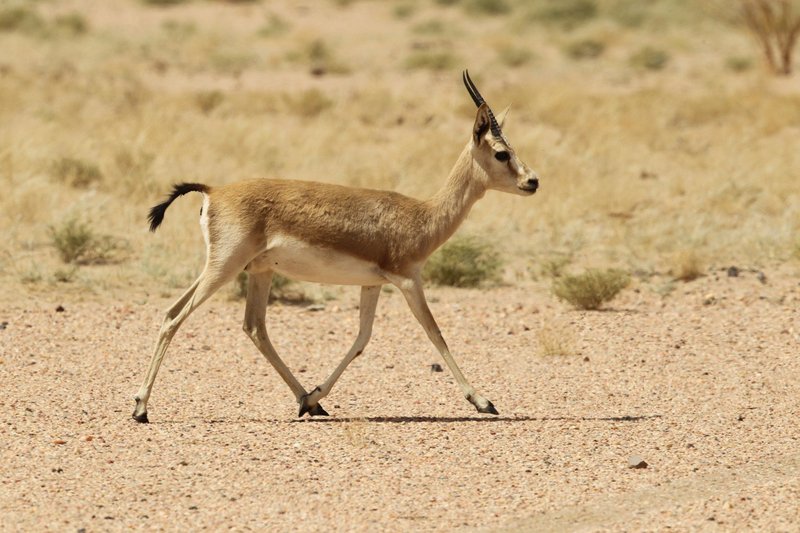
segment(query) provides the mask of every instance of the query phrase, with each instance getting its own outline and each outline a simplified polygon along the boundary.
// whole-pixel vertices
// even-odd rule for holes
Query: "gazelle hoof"
[[[311,416],[329,416],[329,413],[318,403],[313,406],[309,406],[306,404],[307,396],[304,396],[299,410],[298,417],[303,417],[303,415],[307,413]]]
[[[146,410],[145,412],[144,412],[140,414],[136,414],[136,412],[133,413],[132,417],[136,422],[141,423],[149,423],[149,422]]]
[[[483,413],[485,413],[495,415],[499,415],[498,411],[496,409],[492,403],[492,402],[488,401],[486,406],[484,407],[480,407],[476,406],[478,412]]]

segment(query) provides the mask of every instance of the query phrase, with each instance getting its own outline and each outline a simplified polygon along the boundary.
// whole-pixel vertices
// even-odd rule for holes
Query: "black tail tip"
[[[163,221],[166,210],[176,198],[190,192],[198,192],[207,193],[209,189],[207,185],[196,183],[181,183],[173,186],[173,188],[167,199],[163,202],[151,208],[148,218],[150,224],[149,228],[151,232],[155,232]]]

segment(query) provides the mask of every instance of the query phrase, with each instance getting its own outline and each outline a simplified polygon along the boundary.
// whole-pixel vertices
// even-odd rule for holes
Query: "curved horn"
[[[464,84],[477,107],[480,107],[483,103],[487,105],[487,109],[490,120],[490,128],[493,134],[496,138],[505,140],[500,128],[492,111],[480,93],[468,74],[468,70],[464,70],[462,77]]]
[[[464,70],[462,76],[464,84],[477,107],[480,107],[481,104],[486,102],[485,101],[478,91],[468,74],[468,70]]]

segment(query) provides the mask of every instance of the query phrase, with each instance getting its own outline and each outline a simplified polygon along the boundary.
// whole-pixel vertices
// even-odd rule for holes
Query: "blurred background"
[[[268,0],[5,0],[0,3],[0,271],[4,298],[56,291],[97,296],[150,291],[169,297],[186,287],[202,268],[205,250],[197,222],[199,196],[176,201],[157,235],[147,233],[146,213],[178,180],[215,184],[256,177],[314,180],[396,191],[422,199],[439,189],[468,138],[476,110],[459,79],[466,67],[495,112],[513,105],[504,131],[520,156],[541,175],[540,193],[527,199],[492,192],[476,205],[459,236],[492,255],[499,282],[534,283],[584,268],[618,268],[639,279],[687,279],[729,264],[755,268],[778,264],[797,270],[800,260],[800,85],[791,52],[800,29],[800,3],[791,0],[397,0],[272,1]]]

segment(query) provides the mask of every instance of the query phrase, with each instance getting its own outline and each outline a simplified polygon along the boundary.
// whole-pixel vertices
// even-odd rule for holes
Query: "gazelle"
[[[424,202],[394,192],[354,188],[314,182],[261,179],[214,187],[193,183],[176,184],[168,198],[149,212],[150,231],[158,229],[167,208],[178,197],[194,190],[203,194],[200,223],[207,248],[207,261],[200,276],[166,313],[146,377],[135,397],[136,406],[132,417],[138,422],[148,422],[147,405],[159,367],[169,344],[182,322],[205,300],[244,269],[249,276],[243,329],[290,388],[299,406],[299,415],[328,415],[319,403],[330,391],[350,362],[362,353],[370,337],[381,286],[390,282],[402,292],[411,310],[447,364],[467,400],[481,413],[499,414],[491,402],[477,393],[461,373],[428,307],[423,291],[421,270],[428,257],[454,233],[475,203],[489,188],[528,197],[538,189],[538,176],[518,157],[501,131],[501,126],[465,70],[462,80],[478,109],[470,139],[455,164],[443,189]],[[276,352],[268,336],[264,318],[274,272],[293,279],[323,283],[361,286],[359,334],[348,353],[324,383],[307,393]]]

